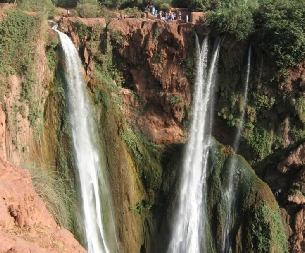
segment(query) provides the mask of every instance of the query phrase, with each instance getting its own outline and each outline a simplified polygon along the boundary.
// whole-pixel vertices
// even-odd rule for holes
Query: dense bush
[[[35,44],[33,43],[33,39],[37,33],[39,22],[34,16],[26,14],[20,11],[8,11],[7,14],[7,19],[0,22],[0,57],[1,61],[0,68],[0,73],[9,73],[16,72],[21,75],[26,75],[28,72],[30,67],[33,60],[34,54],[33,55]]]
[[[19,8],[22,10],[37,12],[40,12],[52,14],[54,13],[54,5],[51,0],[19,0],[18,3]]]
[[[168,3],[164,3],[160,5],[159,9],[163,11],[168,12],[168,11],[171,7]]]
[[[217,9],[207,12],[208,21],[207,24],[211,28],[221,34],[228,34],[234,36],[237,40],[241,40],[253,38],[253,40],[261,51],[268,56],[271,62],[275,63],[276,69],[283,69],[295,65],[305,59],[305,5],[301,1],[295,0],[291,1],[285,0],[263,0],[247,2],[239,0],[235,1],[231,0],[227,0],[217,5]]]
[[[76,7],[78,0],[52,0],[52,1],[55,6],[67,8],[71,8]]]
[[[251,9],[246,5],[238,6],[240,5],[221,4],[221,6],[214,11],[208,12],[208,25],[217,31],[221,33],[226,33],[235,36],[238,40],[242,40],[247,38],[251,35],[254,30],[254,22],[252,16]]]
[[[279,69],[286,68],[295,65],[305,59],[305,4],[298,1],[277,1],[274,3],[270,1],[261,5],[259,9],[254,14],[255,28],[254,40],[262,51],[269,56]]]
[[[99,17],[100,15],[100,6],[97,0],[80,0],[77,5],[77,8],[76,8],[80,16],[86,18],[92,18]]]
[[[187,8],[189,4],[187,1],[183,0],[173,0],[172,3],[173,6],[176,7],[183,8]]]
[[[154,5],[157,10],[162,10],[162,7],[160,6],[163,6],[163,9],[166,5],[168,9],[169,8],[170,8],[172,4],[172,1],[170,0],[155,0],[154,3]]]
[[[189,6],[189,8],[193,11],[200,11],[198,12],[206,10],[206,6],[204,4],[201,0],[193,0]]]

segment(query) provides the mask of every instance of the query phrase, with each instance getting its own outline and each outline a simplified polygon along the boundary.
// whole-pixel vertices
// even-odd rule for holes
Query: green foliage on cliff
[[[234,4],[226,2],[222,2],[218,8],[214,11],[210,12],[208,15],[208,25],[219,31],[230,34],[234,35],[238,40],[242,40],[247,38],[251,35],[254,30],[254,22],[252,18],[252,12],[248,5],[244,5]]]
[[[188,8],[192,11],[205,11],[212,8],[214,8],[221,2],[218,0],[191,0],[187,1],[181,0],[172,0],[172,6],[182,8]]]
[[[20,113],[23,118],[27,116],[31,127],[34,129],[35,137],[39,138],[42,128],[42,120],[43,112],[41,106],[43,98],[39,97],[35,97],[35,91],[34,87],[38,84],[36,69],[39,53],[37,45],[41,45],[44,35],[46,26],[39,17],[29,15],[19,10],[17,11],[10,11],[6,12],[7,18],[0,22],[0,56],[1,60],[0,75],[8,77],[11,75],[16,75],[21,81],[21,90],[18,97],[19,101],[14,101],[14,103],[26,103],[29,109],[27,115],[26,114],[27,110],[23,109]],[[14,124],[17,129],[21,126]],[[23,107],[19,106],[19,108],[25,108],[24,104]]]
[[[162,180],[161,178],[162,172],[160,165],[160,160],[158,162],[151,151],[152,147],[151,146],[152,144],[147,141],[144,137],[139,134],[134,133],[131,129],[127,129],[121,133],[121,137],[125,142],[129,149],[130,149],[140,177],[143,181],[147,189],[150,193],[154,195],[156,191],[158,191],[160,187]]]
[[[82,42],[88,35],[88,38],[91,34],[91,31],[90,31],[88,26],[82,22],[78,20],[75,23],[75,27],[74,25],[75,30],[79,37]]]
[[[293,1],[268,1],[260,6],[260,7],[254,14],[255,28],[254,41],[258,44],[260,49],[273,61],[275,62],[278,68],[286,68],[295,65],[305,59],[305,26],[304,22],[305,16],[305,4],[295,0]]]
[[[28,15],[20,11],[8,11],[7,14],[7,19],[3,21],[0,21],[0,55],[1,61],[0,70],[0,74],[12,74],[16,73],[20,75],[28,75],[31,65],[33,61],[35,49],[35,36],[37,33],[39,22],[34,16]]]
[[[45,47],[46,54],[47,58],[48,68],[52,71],[55,69],[58,62],[58,58],[56,50],[58,46],[59,42],[58,37],[54,37],[49,40],[47,40]]]
[[[283,225],[280,212],[279,210],[275,210],[271,208],[264,202],[258,209],[254,216],[254,222],[252,225],[252,233],[254,237],[253,240],[253,245],[255,252],[262,253],[267,252],[286,253],[288,252],[286,242],[287,241],[285,233],[283,229]]]
[[[209,237],[214,242],[216,249],[210,249],[209,252],[220,252],[222,248],[223,231],[225,222],[225,218],[229,209],[231,218],[230,237],[233,252],[247,252],[251,253],[262,252],[279,252],[284,253],[288,252],[286,243],[287,239],[284,230],[279,208],[275,199],[269,187],[259,179],[246,161],[241,156],[236,156],[230,148],[221,145],[213,140],[210,152],[209,160],[208,179],[208,204],[207,208],[209,220],[211,221],[211,229]],[[227,201],[225,193],[227,189],[230,176],[230,170],[233,170],[233,177],[232,184],[234,197],[230,206]]]
[[[145,210],[149,210],[151,207],[150,203],[149,205],[144,199],[142,202],[136,204],[136,205],[129,207],[129,209],[135,211],[140,214]]]
[[[71,8],[76,6],[78,1],[79,0],[52,0],[53,4],[56,6],[60,7],[64,7]]]
[[[260,49],[269,58],[270,62],[275,63],[278,69],[284,69],[295,65],[305,59],[305,27],[304,23],[305,13],[305,4],[296,0],[291,1],[285,0],[278,0],[274,1],[268,0],[244,1],[233,1],[225,1],[219,4],[216,9],[207,13],[208,21],[207,25],[220,33],[232,35],[238,40],[242,40],[252,38],[254,42]]]
[[[171,95],[169,99],[169,103],[172,105],[178,105],[183,106],[184,104],[184,102],[182,98],[178,95]]]
[[[30,11],[40,13],[47,13],[50,15],[54,14],[55,7],[52,2],[51,0],[17,0],[19,9],[27,11]]]
[[[96,0],[80,0],[79,2],[78,0],[77,8],[76,8],[80,16],[86,18],[94,18],[100,16],[100,6],[98,1]]]

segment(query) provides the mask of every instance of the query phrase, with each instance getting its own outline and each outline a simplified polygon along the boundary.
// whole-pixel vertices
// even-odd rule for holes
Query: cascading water
[[[230,251],[230,246],[231,242],[230,237],[230,230],[232,226],[231,221],[232,223],[232,207],[235,203],[234,184],[234,177],[236,170],[236,159],[231,158],[229,166],[229,181],[226,189],[224,195],[225,202],[228,209],[226,212],[223,235],[222,242],[223,240],[222,249],[222,253],[226,253]],[[244,100],[242,112],[236,134],[233,144],[233,148],[236,154],[238,151],[239,143],[242,129],[243,129],[245,114],[248,98],[248,87],[251,63],[251,45],[248,51],[248,56],[247,69],[245,85],[244,96]]]
[[[65,74],[67,85],[67,96],[69,108],[69,114],[71,126],[75,157],[79,176],[80,187],[83,211],[84,232],[86,237],[87,249],[89,253],[101,253],[118,252],[118,247],[116,239],[113,216],[111,206],[110,194],[108,188],[105,173],[103,170],[106,166],[103,157],[99,155],[98,146],[95,142],[94,133],[94,124],[92,118],[89,99],[86,91],[84,79],[82,72],[82,66],[76,49],[69,37],[53,28],[58,34],[61,42],[65,63]]]
[[[209,111],[213,103],[214,93],[215,77],[217,70],[217,65],[220,45],[219,41],[211,59],[210,68],[208,68],[208,35],[204,39],[201,50],[199,44],[197,35],[196,37],[197,55],[197,71],[193,104],[193,113],[190,131],[184,159],[178,210],[176,214],[173,231],[172,238],[167,251],[169,253],[192,253],[205,252],[206,248],[205,234],[206,226],[206,176],[208,152],[210,144],[211,124],[207,123],[210,115]]]

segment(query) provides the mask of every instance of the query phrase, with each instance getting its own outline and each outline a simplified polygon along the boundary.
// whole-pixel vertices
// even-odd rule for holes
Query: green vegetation
[[[37,94],[37,85],[39,85],[37,78],[37,69],[35,69],[38,58],[37,45],[42,43],[41,39],[45,36],[46,24],[42,21],[45,17],[46,10],[40,11],[40,16],[29,15],[19,10],[14,11],[7,11],[6,14],[7,18],[0,22],[0,59],[1,57],[0,75],[1,75],[9,80],[11,75],[16,75],[21,83],[21,88],[19,96],[17,96],[13,106],[15,108],[21,108],[19,112],[23,118],[28,118],[31,127],[33,128],[35,136],[38,139],[43,126],[43,110],[41,107],[43,99],[42,97],[35,97]],[[10,127],[10,131],[14,131],[19,134],[22,127],[17,119],[17,114],[14,108],[13,118],[9,119],[13,121],[8,123]],[[49,64],[49,67],[55,68],[55,52],[52,56],[47,52]],[[30,9],[30,4],[34,4],[34,2],[30,2],[27,4],[25,3],[19,7],[25,9]],[[8,89],[11,87],[5,87]]]
[[[140,214],[145,210],[149,210],[151,207],[151,206],[147,201],[143,200],[142,201],[142,202],[136,204],[136,205],[129,207],[129,209],[135,211]]]
[[[248,128],[245,130],[246,134],[246,139],[248,144],[256,154],[258,160],[260,160],[264,158],[269,154],[271,153],[271,137],[269,132],[264,128],[258,126],[255,128]]]
[[[77,193],[70,189],[67,192],[67,186],[69,183],[65,177],[59,173],[55,172],[53,168],[43,169],[38,167],[34,165],[28,168],[31,174],[35,191],[44,201],[48,210],[53,216],[59,225],[64,227],[71,231],[72,231],[73,227],[73,223],[76,222],[70,213],[78,209],[76,198],[77,197]]]
[[[246,5],[242,5],[234,4],[230,2],[222,2],[216,10],[209,12],[208,17],[208,25],[212,27],[216,30],[225,33],[235,36],[238,40],[242,40],[247,38],[251,35],[254,30],[254,22],[252,18],[252,13],[250,8]]]
[[[281,1],[265,1],[258,10],[254,12],[253,18],[255,22],[255,29],[254,40],[265,54],[270,57],[271,61],[276,63],[277,68],[285,68],[296,65],[296,64],[305,59],[305,26],[304,22],[305,14],[305,7],[304,3],[296,0],[292,1]]]
[[[160,35],[160,27],[159,29],[158,25],[157,23],[154,27],[153,34],[153,43],[156,45],[158,45],[158,38]]]
[[[136,18],[140,18],[141,16],[141,11],[136,7],[132,8],[127,8],[120,11],[120,13],[123,13],[121,14],[128,16],[126,17]]]
[[[286,242],[286,237],[285,233],[283,229],[283,225],[280,212],[271,208],[265,202],[258,210],[255,214],[254,218],[254,222],[252,226],[252,232],[254,237],[253,240],[253,247],[256,251],[254,252],[269,252],[286,253],[288,252]]]
[[[171,7],[170,4],[166,3],[162,3],[159,8],[161,8],[159,9],[165,12],[168,12]]]
[[[120,30],[116,30],[111,33],[111,38],[114,43],[116,47],[122,47],[124,44],[124,39],[121,31]]]
[[[82,22],[78,20],[75,23],[75,29],[77,34],[78,34],[81,41],[84,42],[84,40],[85,40],[88,35],[88,38],[91,34],[91,31],[90,31],[88,26]]]
[[[172,105],[178,105],[183,106],[184,104],[184,102],[182,98],[178,95],[172,95],[169,99],[169,103]]]
[[[224,224],[228,209],[228,203],[225,194],[229,181],[229,175],[233,164],[235,172],[232,186],[235,198],[233,204],[230,208],[231,218],[231,224],[234,224],[230,229],[232,252],[237,252],[236,246],[239,251],[253,253],[262,252],[287,252],[287,240],[282,222],[279,208],[273,194],[267,185],[258,178],[255,173],[246,161],[240,156],[234,154],[232,149],[222,145],[213,139],[209,153],[207,180],[207,214],[208,218],[211,223],[207,230],[207,237],[210,242],[208,252],[221,252]]]
[[[98,1],[96,0],[79,0],[77,4],[77,8],[76,9],[81,17],[88,18],[92,18],[99,17],[100,15],[100,6]]]
[[[52,15],[54,14],[55,7],[51,0],[17,0],[19,9],[22,10],[35,12],[40,13],[46,13],[51,16]]]
[[[22,76],[26,76],[29,74],[32,62],[33,62],[35,49],[35,37],[36,37],[39,24],[39,20],[37,20],[34,16],[25,14],[21,11],[7,11],[7,19],[3,21],[0,21],[0,56],[1,60],[0,73],[1,74],[7,75],[16,73]]]
[[[54,70],[56,67],[58,63],[58,56],[56,50],[58,46],[59,42],[58,38],[57,36],[52,38],[48,40],[47,41],[45,47],[46,54],[47,58],[48,67],[50,70]]]
[[[35,12],[39,13],[39,15],[43,14],[47,14],[50,15],[54,14],[54,2],[58,1],[56,0],[1,0],[0,2],[2,3],[6,3],[17,4],[14,6],[17,6],[19,10],[21,10]],[[57,0],[61,2],[68,1],[78,1],[76,0]]]
[[[263,53],[269,57],[271,63],[275,63],[278,69],[284,69],[295,65],[305,59],[305,26],[303,21],[305,17],[305,8],[304,3],[296,0],[291,1],[285,0],[278,0],[274,1],[268,0],[244,1],[240,0],[238,1],[224,1],[217,5],[217,8],[208,12],[208,21],[207,25],[211,27],[220,33],[228,34],[235,37],[238,40],[244,40],[252,37],[254,42]]]
[[[124,141],[129,149],[130,149],[132,154],[133,160],[137,168],[139,176],[143,181],[149,191],[154,192],[160,188],[162,171],[160,165],[160,159],[157,163],[157,159],[150,150],[152,150],[150,142],[144,140],[139,134],[135,134],[131,129],[127,129],[121,133],[121,136]],[[157,151],[155,154],[159,153]],[[156,150],[156,147],[153,148]]]

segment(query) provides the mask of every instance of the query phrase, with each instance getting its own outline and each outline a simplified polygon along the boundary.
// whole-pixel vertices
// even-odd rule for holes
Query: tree
[[[276,1],[274,2],[268,1],[261,5],[259,9],[254,14],[255,27],[256,29],[254,40],[262,51],[269,56],[279,69],[286,68],[297,64],[305,59],[305,7],[304,3],[295,0],[293,1]]]
[[[77,0],[52,0],[52,1],[55,5],[55,6],[67,8],[72,8],[76,6],[77,4]]]
[[[230,2],[223,2],[215,11],[211,11],[207,13],[208,19],[208,25],[220,33],[226,33],[231,35],[235,37],[239,40],[247,39],[251,35],[254,30],[254,22],[252,16],[252,12],[250,8],[246,5],[240,5],[237,3],[233,4]]]
[[[191,2],[190,0],[173,0],[172,2],[172,6],[182,8],[188,8]]]

